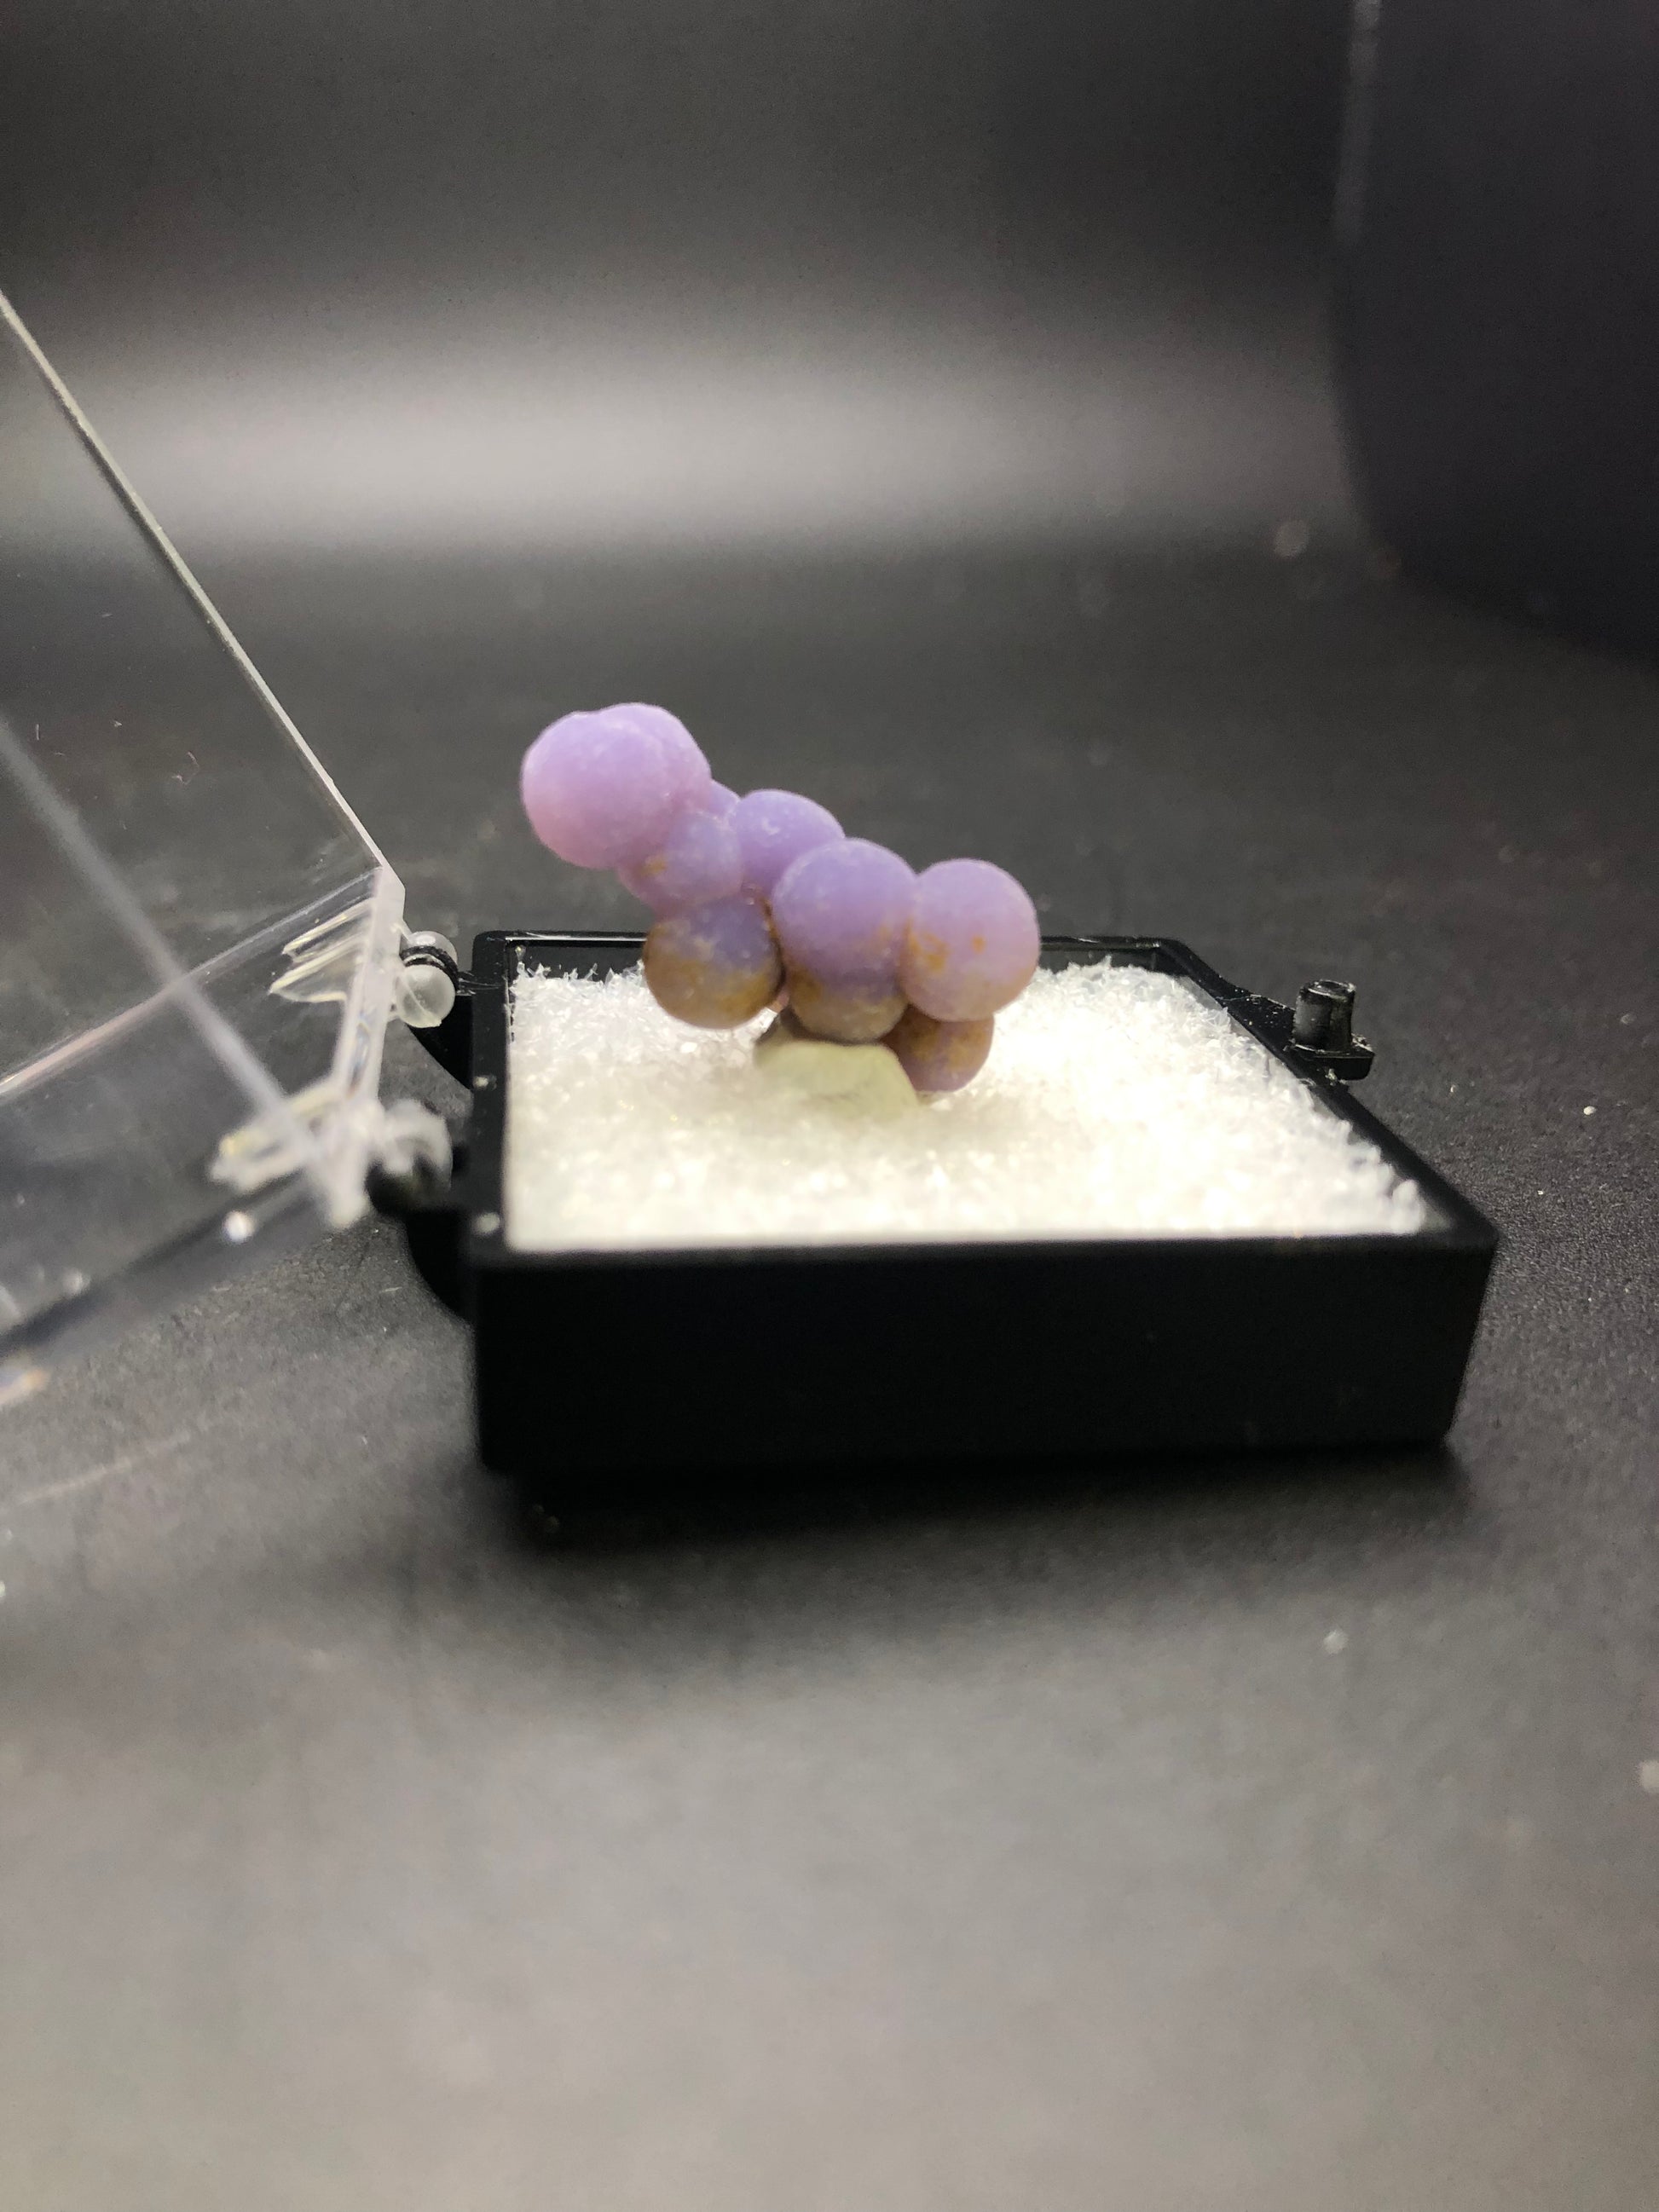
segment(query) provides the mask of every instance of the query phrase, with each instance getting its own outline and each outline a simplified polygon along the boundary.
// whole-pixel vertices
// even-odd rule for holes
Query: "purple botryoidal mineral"
[[[847,1044],[886,1043],[920,1093],[948,1093],[973,1079],[991,1050],[994,1014],[1018,997],[1035,970],[1041,943],[1033,902],[1011,875],[984,860],[947,860],[916,875],[896,853],[845,833],[830,811],[799,793],[763,788],[741,798],[713,780],[707,760],[684,725],[661,708],[637,703],[565,715],[542,732],[525,756],[520,789],[532,830],[559,857],[583,867],[610,869],[657,917],[646,941],[643,966],[647,984],[665,1011],[699,1028],[735,1028],[787,993],[793,1020],[809,1036]]]

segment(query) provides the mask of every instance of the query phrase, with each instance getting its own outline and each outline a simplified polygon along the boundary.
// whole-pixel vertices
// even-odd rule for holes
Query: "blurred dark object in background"
[[[1659,652],[1659,8],[1640,0],[1358,0],[1348,144],[1339,199],[1339,356],[1358,490],[1371,526],[1416,576],[1551,622],[1595,641]]]

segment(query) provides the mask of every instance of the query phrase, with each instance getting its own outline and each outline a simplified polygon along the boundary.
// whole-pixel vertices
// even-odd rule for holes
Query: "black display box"
[[[1431,1443],[1454,1416],[1498,1237],[1489,1222],[1350,1097],[1337,1069],[1362,1073],[1369,1054],[1298,1043],[1292,1010],[1227,984],[1182,944],[1162,939],[1047,939],[1045,966],[1105,960],[1182,975],[1290,1068],[1424,1193],[1430,1219],[1415,1233],[1095,1238],[544,1253],[514,1251],[505,1237],[502,1159],[509,1086],[508,991],[521,966],[599,975],[635,965],[640,936],[501,932],[479,937],[449,1020],[422,1039],[473,1094],[471,1120],[447,1187],[376,1182],[376,1204],[401,1218],[422,1275],[473,1330],[477,1431],[483,1459],[552,1507],[628,1506],[690,1486],[786,1467]]]
[[[1,1060],[0,1407],[33,1395],[65,1350],[301,1236],[349,1226],[370,1194],[402,1218],[425,1277],[472,1325],[482,1453],[548,1497],[616,1504],[652,1488],[792,1465],[1430,1441],[1450,1422],[1495,1242],[1488,1225],[1346,1096],[1370,1056],[1348,1034],[1346,987],[1311,985],[1291,1011],[1231,988],[1179,945],[1154,939],[1053,939],[1048,962],[1131,962],[1182,976],[1312,1086],[1428,1196],[1431,1225],[1410,1236],[1116,1237],[540,1254],[514,1251],[502,1220],[510,982],[526,963],[592,972],[637,963],[641,937],[489,933],[464,975],[448,944],[404,927],[404,885],[253,670],[7,303],[0,298],[0,477],[12,653],[0,672],[0,881],[13,884],[6,1049]],[[381,1042],[395,1014],[472,1089],[471,1123],[453,1174],[446,1132],[413,1101],[380,1102]]]

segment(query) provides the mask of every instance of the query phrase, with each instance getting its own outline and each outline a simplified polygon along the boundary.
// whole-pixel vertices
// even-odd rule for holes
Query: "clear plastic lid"
[[[363,1173],[384,1133],[378,1090],[382,1040],[399,973],[403,887],[96,438],[9,306],[0,298],[0,1402],[39,1386],[62,1345],[214,1279],[281,1233],[345,1223],[363,1207]]]

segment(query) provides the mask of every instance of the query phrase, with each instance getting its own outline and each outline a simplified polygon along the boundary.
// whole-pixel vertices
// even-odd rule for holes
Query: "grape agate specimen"
[[[916,884],[915,874],[898,855],[866,840],[849,839],[805,854],[780,878],[771,895],[772,919],[787,964],[828,980],[896,980]]]
[[[639,864],[660,846],[679,811],[702,799],[713,787],[708,763],[684,726],[659,708],[621,707],[599,713],[567,714],[542,732],[526,752],[520,783],[526,811],[537,836],[561,858],[581,866],[613,868]]]
[[[911,1004],[884,1041],[899,1061],[917,1092],[926,1095],[945,1094],[963,1088],[984,1066],[993,1045],[995,1024],[994,1016],[960,1021],[939,1021]]]
[[[738,1027],[787,995],[788,1032],[816,1046],[884,1048],[920,1095],[958,1090],[981,1069],[993,1045],[994,1014],[1018,996],[1036,969],[1039,933],[1031,900],[1007,872],[985,861],[952,859],[916,875],[900,856],[870,841],[847,837],[833,814],[804,795],[767,787],[741,797],[713,780],[707,760],[684,725],[661,708],[637,702],[565,715],[542,732],[525,756],[520,789],[532,830],[560,857],[584,867],[609,868],[657,917],[645,945],[644,978],[659,1006],[701,1028]]]
[[[884,1040],[904,1011],[906,1001],[893,977],[851,978],[826,981],[807,969],[787,969],[789,1002],[803,1028],[817,1036],[844,1044],[872,1042]]]
[[[714,1029],[735,1028],[763,1011],[778,996],[783,969],[762,902],[749,894],[739,893],[694,907],[659,921],[647,937],[642,963],[647,987],[665,1011],[696,1027]]]
[[[943,1022],[975,1021],[994,1014],[1019,995],[1036,968],[1041,939],[1032,902],[1014,878],[992,864],[970,858],[944,861],[925,871],[918,878],[898,975],[909,1003]]]
[[[904,1010],[897,971],[915,889],[915,874],[897,854],[867,841],[854,839],[819,847],[797,860],[775,886],[771,900],[772,923],[783,954],[792,1008],[804,1026],[820,1036],[847,1043],[873,1042],[884,1036]]]
[[[769,897],[785,872],[806,852],[843,839],[842,828],[828,810],[802,795],[781,790],[757,789],[738,800],[733,817],[742,852],[744,887]]]
[[[731,821],[713,812],[687,808],[672,822],[659,850],[635,866],[617,869],[618,879],[632,893],[662,917],[732,895],[741,889],[743,874],[738,835]]]

